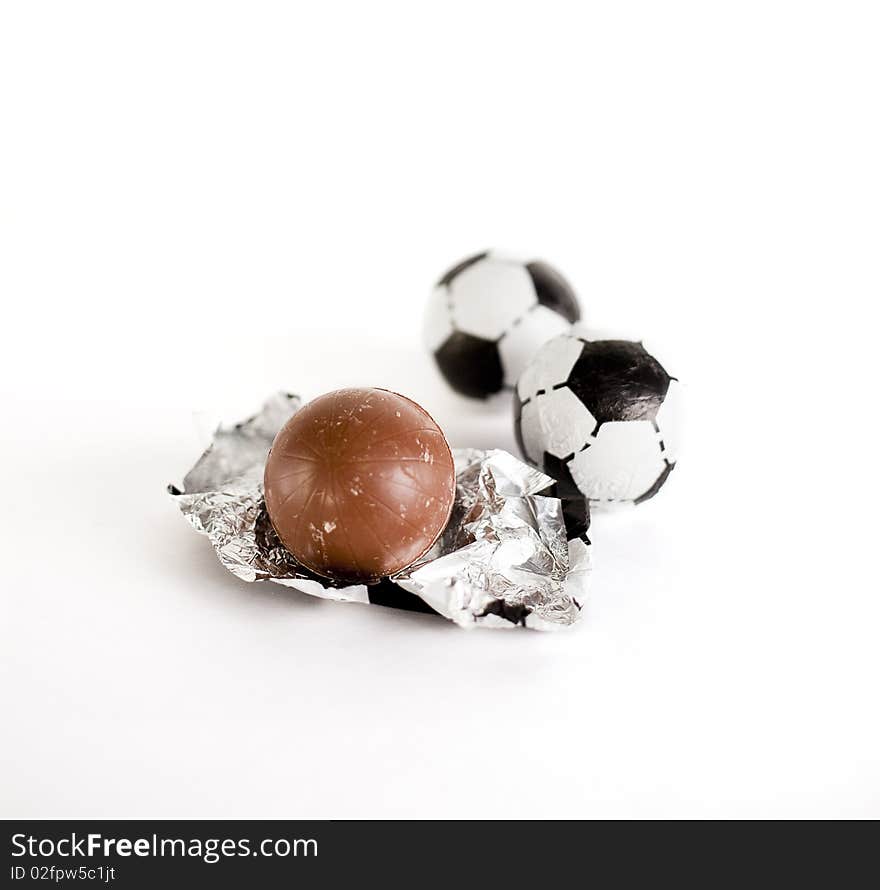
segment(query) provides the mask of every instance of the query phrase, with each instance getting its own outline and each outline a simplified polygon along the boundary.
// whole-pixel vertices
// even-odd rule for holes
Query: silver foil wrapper
[[[432,549],[414,565],[377,585],[336,585],[300,566],[276,536],[264,507],[262,482],[265,462],[276,432],[301,405],[299,397],[279,393],[268,400],[258,414],[231,427],[217,428],[212,443],[186,475],[180,488],[171,484],[167,489],[194,528],[208,537],[224,567],[244,581],[270,581],[311,595],[343,602],[372,603],[438,613],[462,627],[524,627],[548,631],[576,623],[588,588],[591,566],[590,544],[586,535],[588,513],[574,522],[562,501],[543,492],[551,491],[554,480],[502,450],[454,449],[458,493],[450,522]]]

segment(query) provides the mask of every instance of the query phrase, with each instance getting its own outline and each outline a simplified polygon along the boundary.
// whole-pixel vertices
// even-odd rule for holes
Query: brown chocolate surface
[[[319,397],[300,409],[276,435],[264,472],[266,510],[279,537],[299,562],[318,574],[340,581],[371,581],[403,570],[426,552],[439,536],[449,519],[455,492],[454,466],[450,449],[440,428],[420,406],[403,396],[381,389],[343,389]]]

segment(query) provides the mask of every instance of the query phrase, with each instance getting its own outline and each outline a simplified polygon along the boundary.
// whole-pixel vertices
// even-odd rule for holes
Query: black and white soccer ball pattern
[[[580,310],[573,290],[562,275],[544,261],[517,259],[492,250],[473,256],[452,267],[438,282],[431,296],[424,327],[425,340],[443,376],[453,389],[466,396],[485,399],[504,389],[512,390],[526,365],[543,343],[564,331],[580,317]]]
[[[640,503],[656,495],[676,464],[680,436],[681,414],[681,386],[640,342],[620,339],[594,339],[577,327],[543,345],[520,377],[514,402],[516,436],[525,459],[557,480],[558,495],[566,497],[584,496],[594,503]]]

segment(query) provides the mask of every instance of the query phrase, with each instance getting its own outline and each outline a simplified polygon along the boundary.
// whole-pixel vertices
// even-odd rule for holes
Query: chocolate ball
[[[319,575],[342,582],[370,582],[402,571],[429,550],[448,523],[455,495],[455,477],[452,453],[439,426],[418,404],[396,393],[376,388],[343,389],[318,397],[299,410],[276,435],[264,472],[265,503],[272,525],[285,546],[301,564]]]

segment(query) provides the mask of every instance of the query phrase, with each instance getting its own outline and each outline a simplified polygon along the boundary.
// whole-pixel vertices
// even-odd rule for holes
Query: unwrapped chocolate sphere
[[[675,466],[680,436],[680,384],[640,342],[620,339],[597,339],[575,326],[570,332],[545,343],[521,376],[514,401],[516,438],[526,459],[556,479],[559,494],[564,497],[584,496],[594,503],[640,503],[656,495]]]
[[[299,562],[319,575],[341,582],[371,582],[394,574],[411,565],[429,550],[448,523],[455,495],[455,473],[451,451],[440,428],[420,405],[398,394],[380,389],[343,389],[317,398],[296,412],[276,436],[264,472],[265,503],[270,520],[281,541]]]
[[[424,327],[425,341],[447,383],[457,392],[469,397],[485,399],[504,389],[511,390],[528,362],[543,343],[564,331],[581,316],[574,290],[558,271],[544,261],[514,258],[491,250],[465,259],[449,270],[438,282],[431,296]]]

